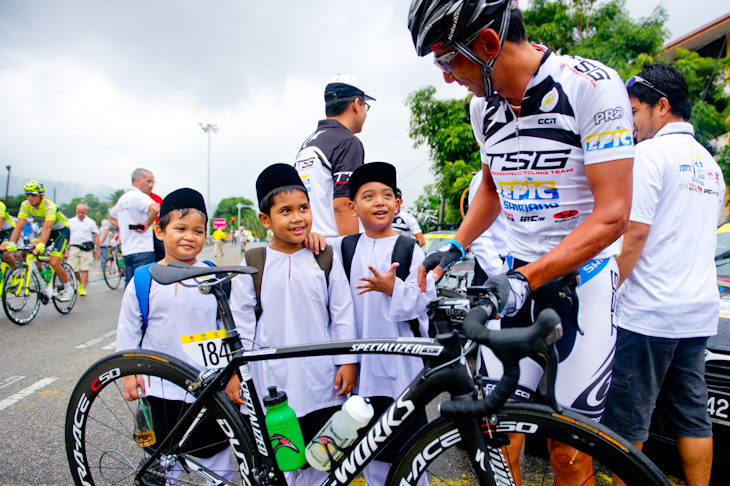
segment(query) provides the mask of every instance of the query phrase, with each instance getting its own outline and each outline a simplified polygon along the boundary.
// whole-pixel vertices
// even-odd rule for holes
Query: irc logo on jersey
[[[631,129],[625,128],[591,135],[586,138],[586,151],[594,151],[633,145],[633,138]]]
[[[557,104],[559,99],[559,94],[556,87],[553,87],[543,98],[539,109],[544,112],[549,112],[553,110]]]
[[[510,200],[541,200],[558,199],[559,195],[554,181],[521,181],[519,182],[499,182],[500,191],[503,199]]]

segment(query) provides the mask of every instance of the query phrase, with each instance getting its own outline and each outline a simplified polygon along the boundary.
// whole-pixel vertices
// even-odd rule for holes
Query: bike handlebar
[[[495,299],[491,298],[484,304],[470,310],[464,319],[463,328],[467,337],[480,344],[488,346],[503,363],[504,371],[503,376],[495,388],[485,399],[480,401],[466,400],[443,402],[438,409],[443,417],[485,416],[492,413],[503,406],[516,389],[520,375],[519,364],[520,359],[535,354],[547,355],[549,347],[562,337],[562,325],[558,314],[551,308],[544,309],[532,325],[525,328],[509,328],[496,331],[487,329],[484,324],[496,315]]]

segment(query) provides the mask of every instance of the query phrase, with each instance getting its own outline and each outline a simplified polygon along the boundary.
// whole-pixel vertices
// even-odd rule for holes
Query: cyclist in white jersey
[[[527,43],[521,12],[510,1],[414,0],[410,10],[409,25],[418,56],[434,53],[436,65],[444,71],[444,80],[466,86],[475,96],[487,98],[480,120],[485,138],[481,151],[484,176],[467,214],[453,241],[428,256],[418,274],[425,286],[426,270],[435,268],[435,277],[463,257],[465,248],[488,227],[502,210],[506,220],[510,271],[489,279],[486,285],[495,289],[499,297],[499,316],[514,316],[491,325],[529,325],[532,311],[546,306],[555,307],[563,319],[565,336],[557,343],[560,361],[556,394],[561,405],[600,420],[611,374],[616,332],[612,324],[613,300],[618,279],[615,242],[627,229],[631,203],[633,151],[631,110],[623,83],[615,71],[595,61],[553,54],[549,49]],[[577,484],[592,475],[592,461],[564,444],[553,443],[550,451],[557,484]],[[550,280],[565,276],[566,289],[575,288],[574,272],[581,272],[581,284],[575,292],[581,305],[577,309],[575,295],[569,299],[534,291]],[[519,478],[519,449],[522,439],[516,436],[507,450],[515,476]],[[521,379],[518,397],[530,396],[536,384],[533,375],[531,383]],[[523,371],[540,371],[536,362],[521,365]],[[487,368],[490,378],[500,373]]]

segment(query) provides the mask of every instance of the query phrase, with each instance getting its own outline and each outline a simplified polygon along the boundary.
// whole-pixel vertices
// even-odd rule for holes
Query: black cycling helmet
[[[481,66],[485,81],[487,98],[492,94],[491,73],[496,58],[485,61],[472,52],[468,45],[483,28],[492,27],[499,33],[500,45],[504,42],[508,28],[513,0],[413,0],[409,12],[408,26],[418,55],[425,56],[434,50],[448,48],[451,44],[471,61]]]

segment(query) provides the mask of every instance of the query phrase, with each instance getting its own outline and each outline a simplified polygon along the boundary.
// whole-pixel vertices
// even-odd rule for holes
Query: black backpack
[[[392,263],[398,262],[399,266],[396,269],[396,277],[404,281],[409,277],[414,248],[419,243],[415,239],[399,235],[396,241],[391,258]],[[350,279],[351,268],[355,250],[361,233],[350,235],[344,237],[341,242],[341,246],[343,265],[349,282]],[[421,337],[420,328],[418,319],[411,319],[409,324],[415,337]]]

